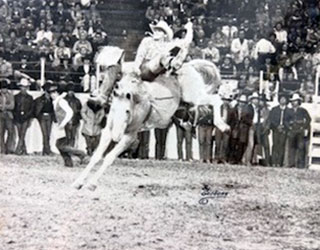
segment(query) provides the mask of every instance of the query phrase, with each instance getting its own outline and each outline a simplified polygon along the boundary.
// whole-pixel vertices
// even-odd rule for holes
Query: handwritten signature
[[[206,185],[202,188],[201,196],[204,196],[198,201],[200,205],[205,205],[209,203],[209,200],[211,200],[225,198],[228,196],[228,192],[216,190],[212,191],[210,187]]]

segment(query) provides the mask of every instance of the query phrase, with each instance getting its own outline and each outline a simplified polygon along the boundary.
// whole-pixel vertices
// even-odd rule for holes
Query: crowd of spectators
[[[0,61],[1,69],[0,73],[1,77],[10,80],[10,88],[15,89],[21,77],[26,77],[32,82],[31,90],[40,90],[42,85],[48,80],[52,81],[64,86],[71,82],[76,84],[76,91],[80,92],[82,91],[86,92],[96,87],[94,65],[91,64],[94,55],[101,45],[107,45],[107,36],[102,23],[102,19],[98,10],[100,2],[96,0],[70,0],[66,1],[62,0],[28,0],[24,1],[12,0],[0,0],[0,21],[1,25],[0,42]],[[41,76],[41,69],[44,69],[45,74]]]
[[[150,22],[160,20],[166,20],[170,25],[177,36],[183,29],[183,25],[189,19],[193,21],[194,33],[194,42],[190,48],[189,59],[204,58],[212,61],[218,65],[223,78],[242,89],[249,94],[255,91],[259,91],[259,72],[263,70],[263,78],[268,83],[263,86],[263,91],[270,100],[276,99],[277,94],[284,91],[290,94],[300,93],[306,102],[312,102],[311,98],[315,91],[315,79],[316,73],[319,69],[320,53],[320,30],[318,25],[320,18],[320,6],[317,0],[272,1],[268,0],[259,1],[255,0],[141,0],[147,4],[146,19]]]

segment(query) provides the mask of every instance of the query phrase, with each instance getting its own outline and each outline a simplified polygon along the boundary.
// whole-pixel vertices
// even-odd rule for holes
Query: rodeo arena
[[[140,250],[320,250],[320,107],[319,81],[320,77],[320,0],[0,0],[0,250],[77,250],[81,249]]]

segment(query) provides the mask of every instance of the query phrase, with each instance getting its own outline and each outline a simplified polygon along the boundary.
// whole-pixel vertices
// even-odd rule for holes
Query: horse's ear
[[[122,65],[124,61],[125,53],[124,51],[123,51],[117,63],[117,64]]]

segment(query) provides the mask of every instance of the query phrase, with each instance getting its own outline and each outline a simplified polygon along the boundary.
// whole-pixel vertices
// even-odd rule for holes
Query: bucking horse
[[[220,115],[220,110],[222,103],[221,97],[217,93],[220,83],[220,76],[219,71],[215,65],[208,61],[199,59],[184,63],[181,67],[173,73],[169,71],[159,76],[151,82],[146,81],[142,81],[140,76],[134,71],[133,63],[128,62],[124,62],[124,51],[117,47],[108,46],[103,48],[94,61],[101,70],[102,83],[100,87],[100,94],[96,101],[101,102],[105,102],[112,99],[106,125],[102,132],[100,142],[92,156],[89,163],[80,175],[75,181],[72,186],[78,189],[82,188],[85,183],[88,176],[93,168],[103,159],[101,166],[88,181],[86,187],[92,191],[96,189],[98,181],[105,171],[107,167],[114,163],[116,158],[136,141],[138,132],[155,128],[166,128],[170,122],[181,101],[192,104],[196,107],[203,105],[212,105],[214,113],[214,124],[223,131],[228,130],[229,126],[223,121]],[[116,143],[112,150],[104,156],[105,152],[112,141]]]

